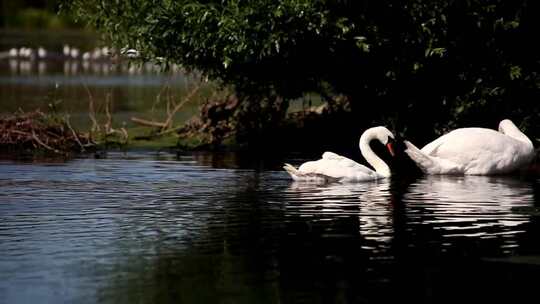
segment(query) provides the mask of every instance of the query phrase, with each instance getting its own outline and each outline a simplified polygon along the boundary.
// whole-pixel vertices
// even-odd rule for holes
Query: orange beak
[[[387,149],[388,149],[390,154],[394,157],[395,155],[394,149],[392,143],[390,142],[386,144]]]

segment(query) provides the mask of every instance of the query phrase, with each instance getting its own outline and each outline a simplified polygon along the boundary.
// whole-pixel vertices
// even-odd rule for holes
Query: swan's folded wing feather
[[[501,153],[505,153],[508,147],[512,147],[515,140],[496,131],[490,129],[476,128],[461,128],[453,131],[439,138],[422,149],[423,153],[427,153],[428,148],[432,149],[431,155],[451,159],[457,157],[463,157],[462,161],[471,161],[484,155],[493,156]]]
[[[371,175],[374,174],[374,171],[367,167],[351,159],[344,157],[332,152],[325,152],[322,157],[325,166],[324,170],[328,173],[333,174],[349,175],[349,176],[361,174]],[[318,173],[323,173],[322,171]]]
[[[298,170],[293,166],[287,163],[285,163],[283,167],[283,169],[285,169],[294,180],[299,180],[316,182],[333,183],[338,182],[342,179],[341,178],[333,177],[316,173],[310,172],[304,173]]]
[[[369,168],[356,162],[355,161],[332,152],[325,152],[320,160],[313,161],[309,161],[301,165],[298,170],[301,175],[306,176],[321,176],[342,181],[360,181],[371,180],[381,178],[381,176]]]
[[[444,144],[448,136],[448,134],[447,134],[440,137],[428,144],[424,146],[421,150],[424,153],[428,155],[435,156],[439,147]]]
[[[327,152],[329,151],[322,153],[322,159],[335,160],[339,160],[344,158],[344,157],[332,152]]]

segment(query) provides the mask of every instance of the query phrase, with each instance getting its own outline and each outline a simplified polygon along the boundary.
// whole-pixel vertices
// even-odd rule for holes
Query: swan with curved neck
[[[291,176],[295,181],[321,181],[358,182],[386,178],[391,175],[390,168],[380,157],[375,154],[369,145],[371,141],[376,140],[387,146],[390,153],[393,154],[392,143],[394,139],[393,134],[386,128],[381,126],[371,128],[365,131],[360,138],[359,147],[362,155],[366,160],[375,170],[371,169],[343,156],[330,152],[324,152],[320,160],[304,162],[298,169],[289,164],[285,164],[284,168]]]
[[[507,174],[525,168],[533,159],[535,154],[532,142],[525,134],[521,132],[511,120],[506,119],[500,122],[498,131],[484,128],[463,128],[454,130],[442,136],[425,146],[420,150],[410,142],[404,141],[407,147],[405,151],[425,174],[450,174],[483,175]]]

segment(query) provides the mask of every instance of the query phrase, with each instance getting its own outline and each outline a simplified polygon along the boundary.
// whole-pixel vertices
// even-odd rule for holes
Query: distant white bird
[[[129,58],[137,58],[141,55],[140,54],[137,50],[133,49],[129,49],[124,52],[124,54]]]
[[[19,53],[18,49],[14,48],[11,48],[9,51],[9,57],[14,58],[18,57]]]
[[[91,57],[93,60],[97,60],[101,59],[102,55],[102,50],[99,48],[95,48],[92,53],[91,56]]]
[[[87,61],[91,59],[91,53],[89,52],[84,52],[82,56],[83,61]]]
[[[46,57],[47,57],[47,52],[44,48],[40,46],[37,51],[38,57],[38,58],[43,59]]]
[[[66,44],[66,45],[63,46],[63,54],[65,57],[69,57],[70,55],[70,50],[71,50],[70,46]]]
[[[36,58],[35,57],[34,50],[30,48],[24,47],[23,47],[19,49],[19,57],[23,57],[21,58],[26,59],[32,60]]]
[[[79,49],[73,47],[72,49],[71,47],[70,53],[70,57],[74,59],[77,59],[79,57],[79,53],[80,53]]]

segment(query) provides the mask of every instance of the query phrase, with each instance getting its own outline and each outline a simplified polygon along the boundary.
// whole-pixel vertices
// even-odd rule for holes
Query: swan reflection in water
[[[410,185],[402,200],[407,207],[407,216],[412,223],[431,224],[444,231],[444,236],[461,236],[492,237],[505,234],[514,234],[522,231],[519,226],[529,221],[530,216],[514,210],[532,208],[534,203],[534,192],[533,185],[526,181],[511,177],[465,176],[428,176]]]
[[[358,219],[358,233],[366,240],[375,241],[374,247],[388,247],[398,232],[413,235],[427,231],[440,236],[440,242],[450,246],[454,237],[489,238],[503,237],[503,247],[516,247],[516,234],[524,231],[524,224],[529,222],[530,215],[515,210],[531,209],[534,203],[534,190],[531,183],[510,177],[462,176],[425,176],[401,189],[394,183],[386,181],[351,184],[332,184],[326,185],[298,183],[293,183],[286,192],[287,198],[286,212],[288,216],[301,216],[316,221],[330,221],[345,217],[354,217]]]
[[[383,244],[391,241],[393,234],[392,216],[393,208],[391,203],[390,184],[388,180],[360,183],[331,184],[301,183],[292,183],[287,192],[288,203],[285,207],[288,216],[296,216],[309,217],[319,221],[329,221],[346,218],[353,219],[358,223],[358,231],[363,239],[375,241],[380,245],[387,246]]]

